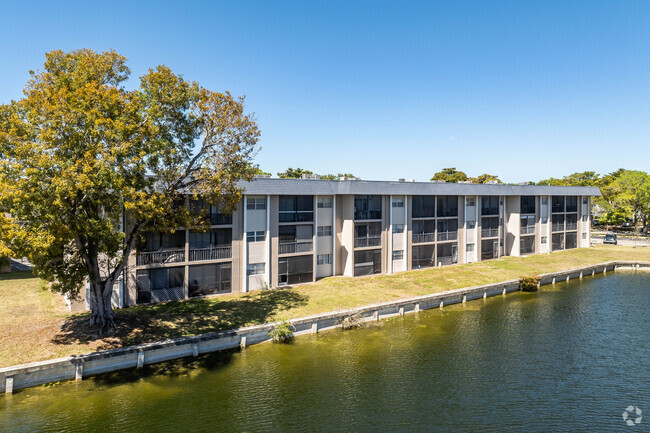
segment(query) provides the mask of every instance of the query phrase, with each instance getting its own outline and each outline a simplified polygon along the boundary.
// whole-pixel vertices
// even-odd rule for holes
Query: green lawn
[[[103,349],[190,335],[268,322],[278,319],[293,318],[391,300],[511,279],[537,272],[544,273],[614,260],[639,260],[650,261],[650,248],[637,248],[618,246],[597,246],[592,248],[519,258],[511,257],[471,264],[418,270],[391,275],[358,278],[330,277],[316,283],[290,289],[264,291],[130,308],[118,312],[118,328],[112,336],[99,337],[86,327],[87,314],[67,314],[60,296],[47,291],[41,281],[24,272],[0,276],[0,348],[0,367]]]

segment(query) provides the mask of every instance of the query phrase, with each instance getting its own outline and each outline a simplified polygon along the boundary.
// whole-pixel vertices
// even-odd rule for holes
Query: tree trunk
[[[91,283],[91,294],[91,308],[90,325],[99,326],[99,333],[102,334],[105,329],[111,330],[115,328],[115,314],[113,311],[111,303],[113,280],[107,280]]]

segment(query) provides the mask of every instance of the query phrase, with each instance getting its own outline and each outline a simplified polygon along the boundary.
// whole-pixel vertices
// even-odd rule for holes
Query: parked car
[[[609,233],[605,235],[603,242],[603,244],[610,244],[617,245],[617,236],[618,235]]]

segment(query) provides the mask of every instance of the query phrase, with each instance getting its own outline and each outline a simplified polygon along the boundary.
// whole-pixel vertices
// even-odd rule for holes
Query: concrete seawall
[[[14,366],[0,369],[0,393],[11,393],[15,390],[63,380],[81,379],[92,375],[125,369],[141,367],[145,365],[227,349],[269,341],[268,332],[275,328],[275,323],[265,324],[189,337],[184,337],[158,342]],[[520,290],[520,281],[516,279],[501,282],[386,302],[350,309],[315,315],[291,320],[296,335],[306,334],[340,327],[343,320],[351,316],[360,321],[373,321],[439,307],[508,293]],[[540,285],[552,284],[578,278],[611,272],[617,269],[650,269],[650,262],[624,261],[615,261],[540,275]]]

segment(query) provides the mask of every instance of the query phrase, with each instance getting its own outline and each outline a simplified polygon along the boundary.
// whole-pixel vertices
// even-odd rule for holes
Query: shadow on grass
[[[52,341],[56,344],[82,344],[100,340],[100,350],[157,341],[184,336],[201,334],[268,322],[273,320],[284,311],[307,303],[308,297],[293,290],[284,289],[251,293],[234,299],[209,298],[134,307],[117,311],[116,329],[109,335],[99,336],[97,329],[88,326],[88,314],[75,315],[67,319]]]

